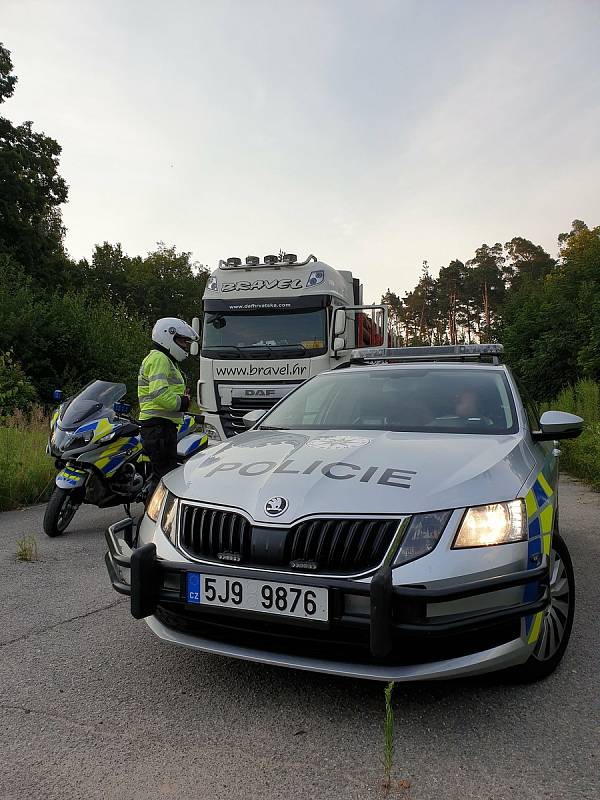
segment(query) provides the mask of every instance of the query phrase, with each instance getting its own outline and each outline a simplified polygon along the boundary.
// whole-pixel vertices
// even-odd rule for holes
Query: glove
[[[190,396],[187,394],[183,394],[185,395],[180,395],[180,410],[184,412],[188,410],[190,406],[190,401],[191,403]]]

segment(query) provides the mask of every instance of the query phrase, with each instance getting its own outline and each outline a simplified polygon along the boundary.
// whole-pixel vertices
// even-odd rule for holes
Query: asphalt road
[[[104,568],[102,528],[123,513],[86,508],[77,513],[71,533],[51,541],[41,532],[42,506],[0,515],[0,798],[87,798],[191,798],[198,800],[242,798],[359,798],[382,797],[383,685],[250,664],[176,648],[155,639],[144,623],[132,620],[126,600],[112,591]],[[577,608],[572,640],[561,667],[548,681],[528,687],[506,685],[499,677],[458,682],[403,685],[394,694],[396,750],[391,797],[445,800],[472,798],[600,798],[600,604],[598,593],[600,566],[600,497],[570,479],[562,479],[561,524],[572,551],[577,579]],[[38,563],[15,562],[17,539],[35,533],[42,557]]]

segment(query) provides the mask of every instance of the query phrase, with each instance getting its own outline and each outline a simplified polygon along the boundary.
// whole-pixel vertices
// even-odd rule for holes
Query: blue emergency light
[[[128,414],[131,410],[131,406],[129,403],[121,402],[115,402],[113,405],[113,410],[118,414]]]
[[[57,402],[61,402],[63,398],[63,394],[62,390],[56,388],[53,392],[53,399]]]

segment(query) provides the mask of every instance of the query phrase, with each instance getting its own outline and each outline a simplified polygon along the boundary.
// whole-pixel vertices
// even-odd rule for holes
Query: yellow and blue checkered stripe
[[[537,476],[534,483],[525,496],[525,501],[527,510],[529,539],[528,548],[528,560],[529,568],[533,569],[538,565],[543,555],[550,556],[555,507],[555,494],[542,470]],[[526,631],[528,635],[528,643],[535,643],[539,636],[544,610],[526,618]],[[526,587],[524,598],[525,602],[533,601],[537,597],[539,589],[539,583],[532,583]]]

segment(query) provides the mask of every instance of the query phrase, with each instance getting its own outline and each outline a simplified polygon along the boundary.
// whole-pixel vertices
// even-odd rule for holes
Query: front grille
[[[252,410],[259,409],[269,410],[280,398],[271,399],[269,398],[234,398],[231,406],[222,406],[220,409],[221,420],[225,434],[229,438],[246,430],[243,420],[244,415]]]
[[[191,554],[205,558],[217,560],[227,560],[224,558],[218,559],[219,554],[235,554],[243,561],[249,558],[250,546],[251,525],[245,517],[237,513],[183,504],[180,521],[180,544]]]
[[[364,571],[377,567],[383,560],[392,543],[400,523],[400,519],[314,519],[301,522],[289,528],[272,528],[264,526],[254,526],[242,515],[233,511],[212,509],[183,503],[179,531],[180,546],[190,555],[203,559],[238,563],[250,566],[267,566],[316,573],[320,572],[350,574]]]

